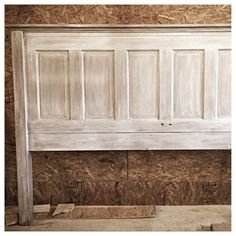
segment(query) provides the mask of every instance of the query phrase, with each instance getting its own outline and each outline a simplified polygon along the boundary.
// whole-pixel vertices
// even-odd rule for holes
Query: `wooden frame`
[[[133,150],[194,149],[231,149],[230,94],[230,25],[224,25],[7,25],[12,31],[12,51],[14,79],[15,115],[17,162],[19,219],[20,224],[31,224],[33,217],[32,171],[30,151],[73,150]]]

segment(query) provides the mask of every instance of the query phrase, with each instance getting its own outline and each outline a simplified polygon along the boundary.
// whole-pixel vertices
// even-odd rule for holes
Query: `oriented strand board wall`
[[[50,203],[54,205],[60,202],[73,202],[86,205],[90,204],[103,205],[138,204],[185,205],[190,204],[230,204],[231,194],[231,156],[230,151],[202,151],[136,151],[96,152],[33,152],[34,203]],[[5,10],[6,16],[6,24],[66,23],[93,24],[180,24],[195,23],[199,24],[231,23],[231,7],[227,5],[141,5],[135,6],[123,5],[98,5],[30,6],[20,6],[6,6]],[[11,49],[9,32],[6,32],[6,54],[5,91],[6,149],[6,205],[17,204],[16,170],[14,129],[14,109],[13,86],[11,58]]]

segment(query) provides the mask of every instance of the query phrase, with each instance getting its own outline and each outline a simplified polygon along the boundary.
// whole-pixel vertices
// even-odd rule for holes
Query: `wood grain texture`
[[[56,52],[54,51],[42,52],[38,51],[38,78],[39,87],[40,119],[70,119],[69,110],[69,92],[68,85],[69,87],[68,76],[68,53],[65,51]]]
[[[130,5],[117,6],[111,5],[82,5],[78,6],[74,5],[55,5],[51,6],[43,5],[24,5],[18,6],[10,5],[5,7],[5,21],[7,24],[26,23],[34,24],[38,23],[47,24],[52,23],[56,24],[60,23],[93,24],[140,24],[144,23],[149,24],[187,24],[191,23],[196,24],[200,24],[231,23],[231,9],[230,5],[138,5],[140,6]],[[49,153],[38,152],[33,154],[33,170],[39,173],[42,172],[41,176],[34,174],[34,201],[40,203],[49,203],[54,201],[54,205],[60,202],[74,202],[77,204],[82,204],[80,196],[80,184],[76,181],[78,176],[84,169],[79,167],[76,156],[80,155],[84,152],[64,152],[61,154],[58,152],[50,152],[50,159],[47,159]],[[16,171],[14,127],[14,102],[11,57],[11,44],[8,30],[5,35],[5,108],[5,152],[6,160],[5,164],[6,168],[5,175],[6,176],[5,197],[7,205],[17,205],[16,190]],[[198,152],[194,155],[195,151],[187,151],[179,155],[188,160],[188,157],[193,155],[192,162],[184,162],[184,168],[190,169],[190,175],[193,170],[192,165],[200,166],[198,170],[208,174],[203,181],[205,190],[212,188],[206,183],[215,177],[215,173],[229,173],[226,177],[223,177],[223,181],[230,181],[230,152],[226,151],[211,151]],[[115,166],[119,159],[117,152],[109,153],[109,161],[106,161],[102,158],[97,161],[93,157],[89,165],[97,175],[93,174],[94,178],[102,177],[97,170],[104,168],[103,177],[100,187],[104,189],[103,184],[109,175],[109,179],[116,178],[117,176],[108,171],[112,162]],[[228,184],[214,195],[215,199],[221,204],[230,203],[230,185]],[[163,157],[163,163],[165,169],[173,173],[174,178],[180,178],[183,172],[179,171],[175,172],[176,167],[182,169],[182,163],[178,158],[174,169],[171,162],[165,162],[165,153],[159,152]],[[62,163],[70,163],[67,168],[68,172],[67,179],[59,178],[60,169],[63,168]],[[99,152],[86,152],[83,154],[85,159],[89,160],[92,155],[100,156]],[[168,203],[168,198],[163,194],[157,198],[164,204]],[[199,191],[192,191],[190,187],[190,191],[192,198],[199,195]],[[103,198],[96,198],[96,204],[104,204]],[[192,201],[193,204],[203,204],[203,197],[197,201]],[[206,153],[212,156],[212,160],[206,161]],[[180,204],[177,197],[171,198],[176,204]],[[207,172],[204,168],[214,166],[211,171]],[[143,201],[148,201],[148,196],[144,194]],[[209,198],[208,203],[213,204],[213,198]],[[148,151],[144,151],[141,156],[148,155]],[[73,186],[73,188],[65,188],[60,186]],[[189,202],[187,198],[182,203],[184,204]],[[227,158],[229,161],[228,165],[224,162]],[[73,185],[67,185],[70,179]],[[97,168],[98,163],[101,163],[101,168]],[[175,155],[179,152],[169,151]],[[197,171],[194,178],[198,178]],[[138,190],[134,191],[137,197]],[[86,174],[84,180],[90,175]],[[125,169],[124,176],[128,173]],[[124,155],[129,154],[125,150]],[[54,163],[52,168],[50,168],[52,162]],[[46,176],[52,176],[48,180]],[[223,182],[220,176],[219,182]],[[189,184],[194,183],[190,179]],[[46,163],[50,166],[45,168]],[[161,173],[160,178],[165,175]],[[46,180],[42,181],[45,175]],[[222,164],[218,167],[218,162]],[[151,155],[150,159],[155,158]],[[142,163],[139,168],[142,169]],[[59,160],[63,158],[63,162]],[[74,185],[78,184],[78,188]]]
[[[188,33],[184,32],[173,33],[170,28],[167,33],[145,33],[142,28],[138,33],[125,33],[115,27],[116,33],[108,31],[113,28],[108,27],[106,33],[98,31],[99,27],[93,26],[94,32],[73,32],[69,33],[59,32],[29,32],[25,34],[28,50],[39,53],[39,72],[44,78],[45,70],[49,75],[43,84],[39,76],[39,83],[35,85],[39,91],[37,97],[40,102],[46,100],[40,110],[44,109],[53,112],[54,108],[60,111],[69,110],[65,107],[73,107],[76,113],[81,113],[81,117],[77,115],[77,119],[84,119],[84,122],[74,122],[63,123],[56,121],[57,116],[48,123],[29,121],[32,149],[39,151],[41,146],[45,150],[69,150],[69,146],[74,150],[105,150],[152,149],[195,149],[199,148],[208,149],[226,148],[230,147],[229,134],[222,139],[222,134],[214,134],[211,141],[209,137],[203,133],[211,130],[214,123],[210,122],[210,127],[207,126],[209,120],[203,120],[204,112],[209,113],[215,109],[216,97],[214,102],[209,102],[208,96],[213,100],[211,89],[215,92],[216,87],[204,86],[205,75],[211,77],[205,79],[209,82],[218,69],[212,66],[211,59],[216,65],[214,57],[206,57],[211,62],[205,62],[205,49],[207,54],[209,50],[217,48],[230,48],[230,32],[207,32],[203,33],[195,32]],[[174,141],[168,134],[148,135],[144,144],[140,146],[140,136],[122,135],[94,135],[93,132],[109,133],[110,129],[113,133],[132,132],[128,127],[137,125],[136,119],[143,119],[143,124],[141,121],[134,132],[139,132],[142,128],[143,132],[179,132],[175,129],[166,129],[165,123],[169,122],[169,126],[176,127],[182,132],[191,133],[193,129],[202,134],[190,134],[186,146]],[[51,93],[54,102],[50,102],[50,93],[56,80],[60,84],[60,77],[52,75],[46,64],[49,55],[53,58],[55,75],[63,75],[68,63],[68,57],[64,63],[64,67],[57,63],[58,55],[68,55],[68,50],[78,56],[70,56],[69,67],[73,70],[66,73],[72,76],[72,80],[66,78],[67,84]],[[81,138],[80,142],[69,138],[73,136],[52,136],[47,126],[53,126],[53,133],[77,133],[72,137]],[[74,91],[70,96],[70,102],[77,103],[77,107],[72,104],[68,104],[68,96],[63,96],[68,86]],[[191,119],[199,119],[199,124],[206,122],[205,126],[206,130],[195,127]],[[46,147],[43,146],[43,134],[39,136],[34,134],[35,128],[38,133],[48,133]],[[215,119],[215,125],[224,127],[225,123],[231,120],[219,120]],[[180,119],[187,126],[182,129],[176,120]],[[79,100],[72,97],[77,96],[73,85],[79,89]],[[119,68],[123,70],[120,77],[117,71],[117,61]],[[76,135],[81,131],[86,133],[89,129],[89,135]],[[123,116],[121,121],[120,113],[124,114],[128,111],[127,118]],[[56,95],[61,94],[67,105]],[[159,119],[160,112],[162,120],[158,123],[152,122]],[[30,61],[28,67],[35,67]],[[30,81],[35,76],[31,72]],[[34,90],[28,92],[30,98]],[[222,129],[215,129],[216,132],[222,132]],[[82,68],[76,70],[75,64]],[[157,137],[161,138],[157,144],[156,140]],[[28,52],[29,61],[32,56]],[[192,140],[192,136],[200,138]],[[40,139],[37,146],[37,136]],[[64,142],[68,147],[62,147]],[[57,64],[61,68],[55,69]],[[183,137],[178,136],[183,142]],[[126,95],[121,99],[122,94]],[[45,59],[40,59],[44,55]],[[118,139],[116,143],[112,141]],[[49,139],[50,135],[53,140]]]
[[[23,225],[28,225],[32,223],[33,217],[33,202],[32,169],[32,162],[31,155],[28,148],[27,121],[26,82],[24,48],[23,32],[17,31],[11,33],[12,39],[12,55],[13,77],[14,85],[15,107],[15,127],[16,149],[17,171],[18,204],[19,218],[19,223]]]
[[[110,119],[114,117],[114,59],[114,55],[113,51],[84,51],[84,70],[85,92],[85,119]],[[91,44],[90,47],[94,47]]]
[[[219,50],[218,53],[218,103],[218,108],[217,112],[219,117],[230,117],[231,111],[231,51],[229,50]]]
[[[205,132],[199,133],[147,133],[125,133],[84,133],[52,134],[54,133],[46,134],[29,134],[29,150],[32,151],[82,151],[91,150],[89,151],[104,150],[186,150],[203,149],[207,150],[216,149],[231,149],[231,132],[221,132],[209,133]]]
[[[174,77],[173,81],[174,85],[173,87],[174,93],[173,97],[174,105],[173,110],[174,108],[173,114],[174,118],[201,118],[203,115],[203,55],[203,51],[186,50],[186,51],[179,50],[174,52],[174,68],[173,77]]]
[[[204,118],[207,119],[216,119],[217,115],[217,72],[218,68],[217,61],[217,49],[206,49],[205,51],[205,55],[204,80],[204,98],[205,96],[204,103]]]
[[[128,77],[129,83],[129,116],[132,120],[132,118],[152,118],[157,119],[158,113],[158,109],[157,98],[159,94],[158,89],[158,55],[158,51],[129,51],[128,61],[129,79]]]

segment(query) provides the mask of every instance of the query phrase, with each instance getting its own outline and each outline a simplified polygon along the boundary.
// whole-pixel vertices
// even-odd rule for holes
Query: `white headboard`
[[[29,151],[72,150],[143,150],[186,149],[230,149],[231,69],[231,34],[229,25],[43,25],[8,25],[12,30],[12,44],[14,79],[16,124],[16,134],[20,223],[25,224],[32,222],[32,190],[31,161]]]

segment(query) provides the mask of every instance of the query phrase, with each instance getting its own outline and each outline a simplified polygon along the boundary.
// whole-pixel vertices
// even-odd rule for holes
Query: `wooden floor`
[[[21,226],[17,225],[6,227],[6,231],[203,231],[230,231],[231,215],[231,206],[227,205],[210,205],[206,206],[156,206],[156,216],[148,218],[122,219],[61,219],[63,218],[51,219],[48,218],[35,220],[31,226]]]

